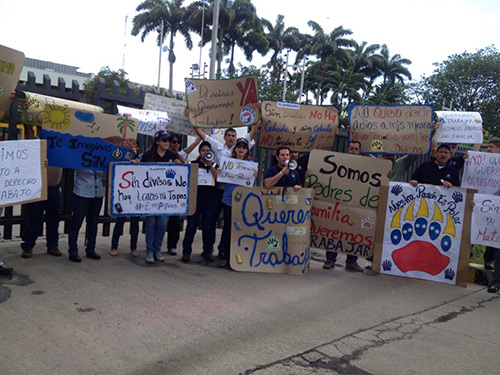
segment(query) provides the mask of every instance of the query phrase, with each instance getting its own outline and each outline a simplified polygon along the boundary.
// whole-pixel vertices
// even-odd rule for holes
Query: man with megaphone
[[[277,164],[266,170],[264,178],[264,186],[267,188],[271,188],[275,186],[286,187],[293,187],[294,191],[301,189],[301,179],[296,169],[298,165],[295,160],[290,160],[290,148],[281,145],[277,150],[276,153]]]

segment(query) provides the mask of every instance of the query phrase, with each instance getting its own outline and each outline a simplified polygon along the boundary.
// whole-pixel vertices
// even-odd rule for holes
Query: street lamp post
[[[213,23],[212,36],[211,43],[211,56],[210,65],[209,78],[214,80],[215,74],[215,65],[217,45],[217,39],[219,19],[219,0],[215,0],[214,4]]]
[[[158,28],[157,30],[160,34],[160,39],[159,54],[159,58],[158,77],[158,81],[157,88],[159,94],[160,92],[160,87],[161,67],[162,50],[163,42],[164,28],[164,24],[163,20],[161,20],[161,24],[158,31]]]

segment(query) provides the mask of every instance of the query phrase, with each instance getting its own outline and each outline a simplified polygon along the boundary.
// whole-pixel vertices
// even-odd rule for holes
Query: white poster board
[[[232,158],[228,158],[222,157],[220,160],[220,173],[217,178],[218,182],[230,183],[243,186],[250,187],[254,186],[255,178],[254,173],[258,168],[258,163],[251,161],[241,160]]]
[[[438,111],[437,111],[436,112],[438,119],[439,126],[434,137],[436,142],[447,143],[461,143],[480,144],[483,142],[482,123],[482,118],[479,112]]]
[[[494,194],[500,190],[500,154],[474,151],[469,151],[467,159],[465,160],[464,169],[461,186],[465,188],[470,188],[477,189],[479,193],[486,194]]]
[[[138,120],[137,129],[137,133],[147,135],[154,136],[157,131],[161,130],[165,130],[167,126],[171,121],[168,116],[168,112],[164,112],[149,110],[145,110],[133,108],[117,105],[117,108],[120,115],[128,117],[132,117]]]
[[[500,196],[496,196],[484,194],[474,194],[474,205],[472,213],[471,228],[471,243],[476,244],[500,248]]]

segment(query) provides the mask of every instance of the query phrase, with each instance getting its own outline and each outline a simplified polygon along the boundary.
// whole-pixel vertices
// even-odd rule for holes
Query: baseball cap
[[[242,144],[244,144],[247,148],[249,145],[248,140],[245,138],[238,138],[235,143],[235,145]]]
[[[155,140],[162,140],[166,141],[169,140],[169,134],[164,130],[158,130],[155,134],[154,136]]]
[[[437,147],[436,151],[437,151],[442,148],[445,148],[449,150],[447,151],[451,151],[450,145],[447,143],[442,143]]]

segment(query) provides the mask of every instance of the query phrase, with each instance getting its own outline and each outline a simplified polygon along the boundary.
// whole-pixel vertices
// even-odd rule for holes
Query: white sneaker
[[[366,263],[365,268],[369,270],[371,270],[373,265],[373,262],[369,261],[366,261]]]
[[[154,256],[152,252],[148,252],[145,260],[147,264],[153,264],[154,262]]]

